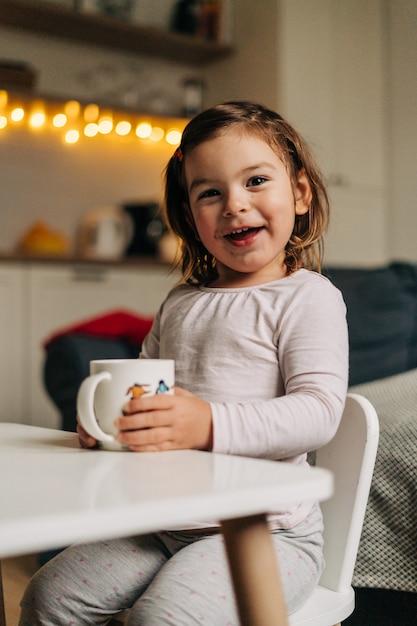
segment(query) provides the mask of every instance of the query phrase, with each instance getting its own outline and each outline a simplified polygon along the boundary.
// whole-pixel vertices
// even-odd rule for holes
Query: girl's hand
[[[93,448],[97,447],[98,443],[96,439],[95,439],[87,433],[81,425],[79,421],[78,414],[77,416],[77,431],[79,438],[80,445],[84,448]]]
[[[114,423],[120,432],[116,439],[133,451],[150,451],[180,449],[191,449],[210,450],[212,446],[212,424],[210,404],[189,392],[179,388],[174,388],[174,395],[165,394],[143,397],[129,401],[124,407],[124,416],[117,419]]]

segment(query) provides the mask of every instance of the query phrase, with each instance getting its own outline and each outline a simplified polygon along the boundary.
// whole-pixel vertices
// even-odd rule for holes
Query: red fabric
[[[151,328],[153,321],[153,317],[143,317],[126,310],[115,310],[75,324],[59,330],[55,332],[45,340],[43,345],[46,350],[50,343],[59,337],[72,333],[84,334],[109,338],[115,338],[125,340],[137,345],[141,344]]]

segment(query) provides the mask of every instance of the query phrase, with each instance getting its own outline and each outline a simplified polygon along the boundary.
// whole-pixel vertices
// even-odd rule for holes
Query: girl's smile
[[[255,240],[257,236],[263,227],[242,227],[244,228],[237,229],[225,235],[225,238],[233,245],[237,247],[243,247],[251,245]]]
[[[306,176],[302,171],[294,188],[283,161],[265,141],[253,135],[233,130],[229,130],[214,138],[200,144],[185,157],[185,171],[190,205],[198,237],[209,252],[216,258],[219,277],[215,284],[219,286],[260,284],[286,276],[285,248],[292,234],[296,215],[308,212],[311,199],[311,190]]]

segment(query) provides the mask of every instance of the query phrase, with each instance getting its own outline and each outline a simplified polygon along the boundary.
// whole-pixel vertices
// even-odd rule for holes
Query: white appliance
[[[131,240],[133,232],[133,227],[131,219],[128,214],[125,213],[121,207],[115,206],[100,206],[88,212],[82,222],[79,235],[79,253],[82,258],[89,259],[120,259],[124,254]]]

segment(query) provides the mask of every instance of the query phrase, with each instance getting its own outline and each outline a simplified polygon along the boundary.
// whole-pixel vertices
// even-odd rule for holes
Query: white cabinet
[[[384,183],[384,95],[384,53],[383,6],[380,0],[297,0],[282,0],[282,33],[281,52],[282,78],[279,101],[286,114],[313,143],[322,165],[331,182],[335,185],[369,189],[381,188]],[[298,32],[301,36],[293,37]]]
[[[387,253],[386,180],[386,103],[384,77],[385,66],[384,47],[384,8],[381,0],[281,0],[281,73],[280,107],[285,115],[299,128],[311,144],[328,180],[333,213],[326,258],[331,263],[377,264],[385,261]]]
[[[23,421],[23,412],[28,390],[27,368],[29,355],[23,350],[27,343],[28,330],[24,322],[24,273],[19,265],[10,264],[6,266],[0,266],[0,395],[1,399],[0,412],[0,421],[8,421],[19,422]]]
[[[147,316],[155,314],[165,296],[178,277],[169,273],[168,267],[153,265],[148,266],[136,265],[121,267],[89,264],[17,263],[12,267],[8,264],[0,265],[0,344],[2,352],[0,359],[2,402],[1,420],[27,423],[48,427],[56,427],[60,425],[57,411],[44,390],[42,375],[45,355],[43,343],[52,333],[67,326],[116,309],[123,309]]]

